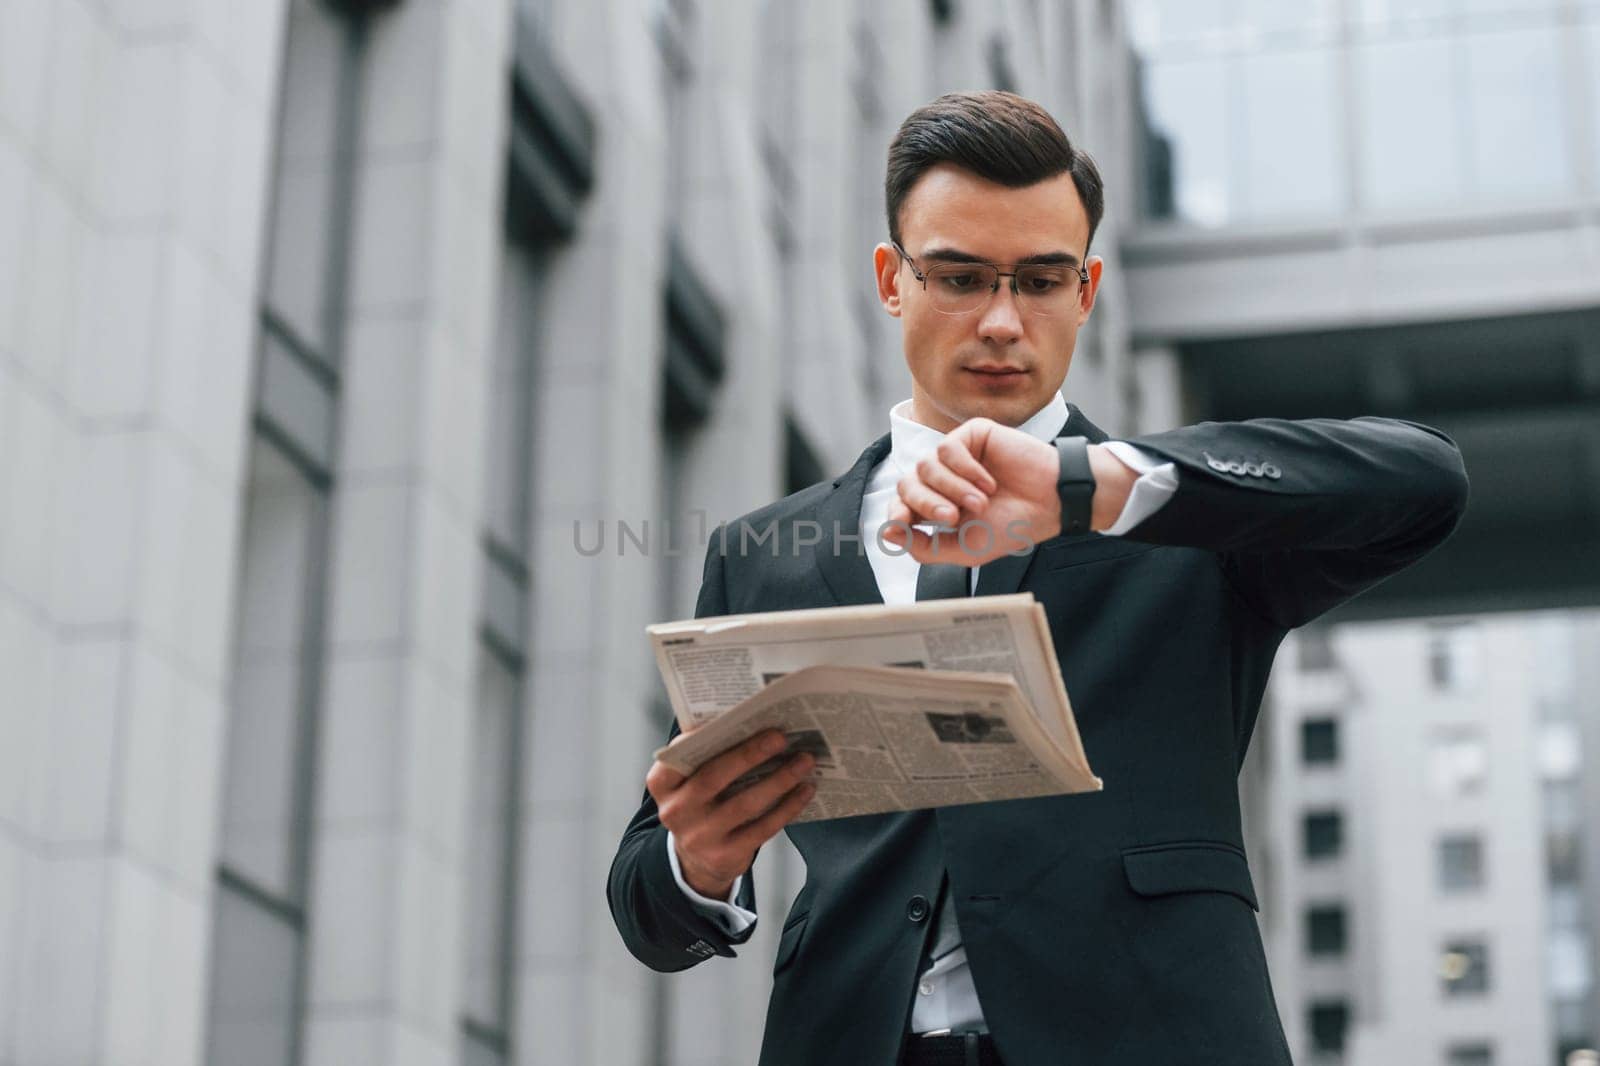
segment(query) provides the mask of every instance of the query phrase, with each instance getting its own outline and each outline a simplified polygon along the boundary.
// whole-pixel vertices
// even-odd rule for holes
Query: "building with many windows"
[[[1599,883],[1600,711],[1588,650],[1600,639],[1600,619],[1588,612],[1319,626],[1299,633],[1271,685],[1272,724],[1254,753],[1248,777],[1254,849],[1264,898],[1262,914],[1280,1007],[1298,1061],[1366,1066],[1405,1062],[1463,1066],[1568,1062],[1568,1055],[1595,1047],[1600,1022]]]
[[[1127,62],[1115,4],[486,0],[8,0],[0,6],[0,678],[0,1063],[229,1065],[749,1063],[759,1039],[775,928],[764,927],[742,961],[666,981],[627,956],[605,912],[604,872],[667,726],[642,627],[693,610],[706,526],[846,468],[910,389],[895,327],[872,298],[885,146],[903,114],[946,89],[1007,86],[1044,101],[1122,186],[1097,248],[1114,262],[1134,180],[1117,102]],[[1129,425],[1135,407],[1126,295],[1114,271],[1072,374],[1071,397],[1112,429]],[[799,864],[774,845],[756,872],[768,910],[798,888]]]

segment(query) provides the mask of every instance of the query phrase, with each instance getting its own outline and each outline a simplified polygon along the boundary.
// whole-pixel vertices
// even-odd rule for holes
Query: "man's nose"
[[[1009,343],[1021,338],[1023,334],[1021,315],[1020,297],[1012,291],[1009,279],[1000,279],[999,284],[982,308],[978,331],[981,337],[1001,343]]]

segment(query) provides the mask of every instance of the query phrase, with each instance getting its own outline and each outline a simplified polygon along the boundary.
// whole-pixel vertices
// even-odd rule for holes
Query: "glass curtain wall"
[[[1358,213],[1380,217],[1589,200],[1600,194],[1600,6],[1596,0],[1124,0],[1142,102],[1147,164],[1156,163],[1142,203],[1145,221],[1210,226],[1328,220]]]

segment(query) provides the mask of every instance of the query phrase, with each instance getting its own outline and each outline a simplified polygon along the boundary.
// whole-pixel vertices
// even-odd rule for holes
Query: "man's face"
[[[998,290],[970,314],[952,315],[936,310],[910,268],[890,244],[878,244],[874,256],[880,299],[888,313],[902,319],[904,351],[913,380],[913,418],[946,433],[969,418],[983,416],[1014,427],[1041,409],[1061,386],[1071,362],[1078,331],[1091,311],[1104,264],[1097,256],[1084,263],[1090,277],[1063,312],[1043,316],[1029,310],[1002,277]],[[1090,223],[1069,173],[1018,189],[988,182],[969,171],[947,164],[930,169],[917,181],[903,203],[900,216],[901,242],[923,272],[943,257],[972,258],[1001,265],[1003,271],[1033,256],[1070,255],[1072,267],[1085,258]]]

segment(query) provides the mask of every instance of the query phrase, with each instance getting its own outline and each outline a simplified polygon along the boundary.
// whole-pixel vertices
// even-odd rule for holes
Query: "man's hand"
[[[806,779],[815,764],[812,756],[800,752],[766,778],[730,796],[721,795],[732,782],[783,751],[786,740],[781,732],[770,730],[757,735],[703,764],[689,777],[656,760],[646,777],[646,788],[657,804],[660,822],[673,833],[681,872],[691,888],[710,899],[725,899],[735,880],[749,868],[758,849],[799,814],[816,790]]]
[[[883,543],[907,549],[918,562],[979,566],[1010,552],[1024,552],[1061,531],[1060,503],[1056,488],[1060,462],[1054,445],[986,418],[973,418],[949,433],[932,455],[898,483],[899,499],[890,506]],[[1103,447],[1091,444],[1087,449],[1096,484],[1092,505],[1091,528],[1100,532],[1116,522],[1138,475]],[[950,528],[934,535],[909,527],[921,522]]]

